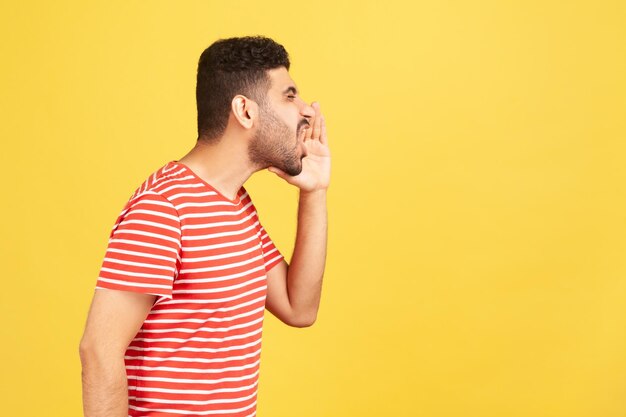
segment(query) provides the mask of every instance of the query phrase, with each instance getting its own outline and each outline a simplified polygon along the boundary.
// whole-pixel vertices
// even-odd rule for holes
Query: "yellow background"
[[[258,410],[259,417],[323,416],[526,417],[626,417],[626,7],[623,1],[485,1],[231,2],[202,1],[3,2],[0,11],[1,73],[2,282],[0,310],[2,325],[1,416],[80,416],[82,411],[78,346],[111,226],[127,199],[149,173],[190,150],[196,138],[195,73],[199,53],[217,38],[253,34],[269,35],[286,47],[292,59],[292,74],[307,101],[319,100],[326,115],[333,156],[333,175],[329,197],[330,225],[328,261],[318,322],[310,329],[289,329],[267,313]],[[269,172],[256,174],[247,184],[264,224],[283,253],[290,257],[295,231],[297,192]]]

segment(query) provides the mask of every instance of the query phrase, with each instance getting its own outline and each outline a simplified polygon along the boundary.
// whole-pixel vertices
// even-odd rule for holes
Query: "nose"
[[[315,110],[312,106],[307,103],[303,101],[302,103],[301,112],[302,116],[306,118],[310,123],[313,118],[314,118],[315,114]]]

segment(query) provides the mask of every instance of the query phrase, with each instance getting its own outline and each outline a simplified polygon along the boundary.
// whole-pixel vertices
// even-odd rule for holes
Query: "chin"
[[[299,161],[300,163],[296,166],[290,166],[283,170],[284,171],[291,176],[295,176],[299,175],[302,171],[302,165],[301,161]]]

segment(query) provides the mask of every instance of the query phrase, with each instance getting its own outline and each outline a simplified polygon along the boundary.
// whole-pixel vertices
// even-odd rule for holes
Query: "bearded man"
[[[289,326],[304,327],[312,325],[317,317],[326,258],[327,230],[326,196],[330,178],[330,156],[325,123],[318,103],[304,103],[288,71],[291,63],[284,47],[269,38],[257,36],[217,40],[200,55],[197,76],[198,139],[194,147],[179,160],[172,160],[150,175],[135,191],[115,222],[97,282],[80,348],[85,416],[255,416],[260,359],[262,326],[265,308]],[[293,257],[288,265],[262,225],[250,197],[243,184],[253,173],[266,168],[299,189],[298,223]]]

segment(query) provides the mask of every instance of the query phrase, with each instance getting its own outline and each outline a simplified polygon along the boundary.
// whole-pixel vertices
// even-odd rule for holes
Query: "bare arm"
[[[311,128],[306,131],[304,141],[308,155],[302,160],[302,172],[296,176],[290,176],[273,166],[268,169],[291,184],[300,188],[298,215],[298,225],[295,246],[290,266],[284,261],[268,271],[268,289],[266,301],[266,308],[283,322],[296,327],[303,327],[312,325],[316,319],[320,301],[322,282],[325,266],[327,247],[327,230],[328,226],[326,197],[330,179],[330,154],[324,118],[321,113],[319,103],[314,103],[315,116]]]
[[[85,330],[79,347],[82,368],[83,406],[85,417],[128,417],[128,395],[127,378],[124,361],[124,356],[126,349],[139,330],[156,299],[155,295],[126,291],[99,289],[95,292],[89,312]]]
[[[268,271],[268,292],[266,302],[267,309],[282,321],[292,326],[299,327],[311,326],[315,321],[320,304],[322,281],[325,265],[327,241],[327,223],[326,190],[307,193],[301,191],[299,200],[298,223],[295,247],[290,266],[284,261]]]

